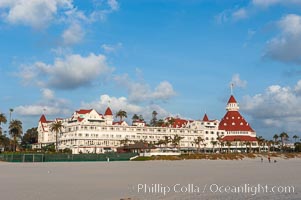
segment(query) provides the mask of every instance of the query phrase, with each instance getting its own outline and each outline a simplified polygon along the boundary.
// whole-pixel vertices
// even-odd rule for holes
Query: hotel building
[[[110,151],[114,151],[125,143],[134,143],[139,141],[143,141],[155,144],[167,138],[172,138],[178,135],[181,139],[178,147],[182,150],[193,150],[200,146],[200,148],[205,148],[209,150],[214,148],[229,149],[233,149],[235,145],[244,148],[243,145],[248,143],[252,149],[257,147],[256,133],[246,121],[239,112],[239,107],[233,95],[231,95],[226,107],[227,112],[221,121],[217,120],[209,120],[206,113],[202,120],[187,120],[178,118],[174,118],[172,124],[167,125],[160,127],[147,126],[145,122],[140,120],[133,121],[130,126],[124,121],[114,121],[113,111],[108,107],[102,115],[93,109],[75,111],[70,118],[59,118],[50,121],[46,119],[45,115],[41,116],[38,126],[38,143],[34,146],[40,148],[47,145],[56,143],[56,133],[50,130],[51,125],[59,120],[62,123],[63,127],[60,133],[58,133],[58,149],[71,149],[73,154],[84,153],[102,153]],[[199,136],[204,140],[198,145],[195,141]],[[159,145],[165,147],[174,147],[170,142],[168,145]],[[166,122],[171,118],[165,118]]]

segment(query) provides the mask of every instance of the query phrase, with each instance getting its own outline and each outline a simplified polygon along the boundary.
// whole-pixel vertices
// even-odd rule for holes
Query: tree
[[[4,147],[4,151],[8,150],[10,145],[10,139],[5,135],[0,135],[0,146]]]
[[[150,122],[151,127],[152,126],[156,126],[157,124],[157,114],[159,114],[155,111],[153,111],[152,114],[152,118]]]
[[[137,121],[139,118],[140,117],[136,114],[134,114],[132,118],[133,121]]]
[[[12,120],[12,112],[15,110],[11,108],[9,109],[10,115],[10,123]]]
[[[261,136],[260,136],[256,137],[256,138],[258,142],[259,150],[259,154],[261,151],[261,145],[264,144],[264,138]]]
[[[296,144],[298,138],[300,137],[296,135],[294,135],[293,138],[295,141]]]
[[[13,120],[10,122],[9,129],[9,133],[13,139],[13,143],[14,147],[13,150],[16,151],[17,145],[17,138],[20,138],[22,134],[22,122],[18,120]]]
[[[37,127],[35,128],[28,129],[22,138],[21,146],[25,148],[25,149],[29,147],[30,145],[38,142],[38,134]]]
[[[212,146],[213,146],[212,151],[214,154],[215,150],[215,145],[217,145],[217,141],[211,141]]]
[[[224,143],[221,136],[218,136],[217,139],[218,140],[220,145],[220,149],[219,151],[221,154],[222,150],[222,146],[224,145]]]
[[[61,121],[57,121],[53,123],[50,125],[50,131],[55,132],[56,145],[55,147],[57,153],[58,151],[58,134],[62,131],[63,125]]]
[[[179,145],[180,143],[180,139],[181,140],[185,137],[182,137],[176,134],[177,135],[173,135],[175,136],[171,139],[171,142],[174,146],[176,149]]]
[[[231,143],[230,141],[227,141],[226,144],[228,147],[228,154],[230,152],[230,148],[232,144]]]
[[[129,143],[131,141],[127,138],[124,139],[120,141],[120,145],[125,145],[126,147]]]
[[[120,118],[120,122],[121,122],[123,118],[127,118],[127,114],[126,111],[120,110],[116,113],[116,117],[119,117]]]
[[[164,124],[164,120],[163,119],[159,119],[156,124],[155,126],[162,127]]]
[[[194,143],[198,146],[197,152],[201,151],[200,150],[200,143],[204,141],[204,139],[202,137],[198,136],[198,137],[194,139]]]
[[[283,150],[285,145],[285,141],[289,138],[288,134],[286,132],[282,132],[280,135],[281,140],[282,150]]]
[[[160,139],[156,142],[156,145],[159,145],[160,148],[162,144],[165,144],[165,141]]]
[[[6,116],[2,113],[0,113],[0,136],[2,133],[2,129],[1,124],[4,123],[4,125],[7,121]]]
[[[250,141],[246,141],[245,143],[246,147],[246,151],[247,153],[251,152],[251,142]],[[249,145],[249,149],[248,151],[248,147]]]
[[[166,148],[168,145],[171,141],[171,140],[170,136],[164,136],[164,143],[163,143],[165,146]]]
[[[279,136],[276,134],[273,136],[274,142],[274,146],[273,144],[274,148],[274,152],[275,150],[275,145],[277,144]]]

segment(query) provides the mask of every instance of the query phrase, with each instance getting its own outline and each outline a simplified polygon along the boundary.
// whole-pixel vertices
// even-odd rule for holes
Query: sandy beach
[[[301,177],[300,173],[301,159],[278,159],[277,163],[270,163],[265,159],[262,163],[258,157],[257,159],[247,159],[235,161],[219,160],[194,160],[172,161],[149,161],[141,162],[135,161],[127,162],[92,162],[64,163],[12,163],[0,162],[0,191],[1,199],[10,200],[59,200],[63,199],[82,200],[116,200],[129,198],[137,200],[162,199],[235,199],[300,199],[301,195]]]

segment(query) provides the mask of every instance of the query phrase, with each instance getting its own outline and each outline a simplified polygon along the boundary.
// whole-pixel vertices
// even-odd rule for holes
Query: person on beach
[[[263,162],[263,157],[261,157],[261,162]]]
[[[269,155],[268,158],[269,164],[271,162],[270,157]]]

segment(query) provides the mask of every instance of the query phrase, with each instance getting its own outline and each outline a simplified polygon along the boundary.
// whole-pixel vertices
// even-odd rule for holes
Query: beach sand
[[[301,159],[278,159],[277,163],[271,162],[270,164],[265,158],[262,163],[259,157],[255,159],[247,159],[235,161],[223,160],[193,160],[171,161],[149,161],[141,162],[137,161],[115,162],[39,163],[12,163],[0,162],[0,199],[11,200],[110,200],[117,200],[131,198],[131,200],[170,199],[174,200],[197,199],[272,199],[301,199],[301,176],[300,172],[301,164]],[[290,191],[284,191],[286,186],[294,186]],[[240,187],[248,190],[243,191],[238,189]],[[261,187],[260,192],[258,187]]]

